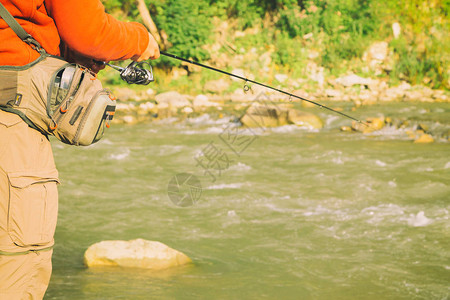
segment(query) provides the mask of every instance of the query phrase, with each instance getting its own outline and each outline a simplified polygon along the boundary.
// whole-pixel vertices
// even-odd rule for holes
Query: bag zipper
[[[64,113],[69,109],[73,99],[77,96],[80,90],[82,90],[83,85],[85,85],[87,81],[88,80],[84,80],[84,76],[82,75],[86,73],[86,72],[87,71],[83,70],[79,80],[80,81],[74,89],[72,85],[71,87],[72,90],[69,97],[65,98],[67,99],[61,103],[56,112],[57,116],[56,119],[52,118],[52,121],[56,124],[58,124],[63,118],[66,114]],[[61,110],[63,106],[65,106],[65,110]]]
[[[80,124],[79,125],[77,129],[77,131],[73,140],[74,145],[78,145],[78,141],[81,130],[84,128],[84,125],[94,104],[98,99],[101,94],[104,93],[108,94],[110,92],[106,89],[103,89],[97,92],[89,103],[88,108],[87,106],[86,110],[81,118]]]
[[[50,115],[50,102],[52,94],[51,92],[54,87],[53,83],[54,83],[56,77],[60,71],[70,66],[73,66],[73,64],[67,63],[55,71],[51,78],[47,93],[46,109],[48,117],[52,119],[53,116]],[[74,80],[75,76],[74,76],[70,85],[71,88]],[[54,112],[53,115],[55,114]]]

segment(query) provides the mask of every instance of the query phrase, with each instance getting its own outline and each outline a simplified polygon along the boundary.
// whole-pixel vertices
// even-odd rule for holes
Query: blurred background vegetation
[[[308,65],[312,63],[322,69],[327,76],[337,76],[351,72],[362,76],[384,78],[391,86],[403,81],[414,85],[421,84],[436,89],[449,89],[449,16],[450,0],[247,0],[144,0],[158,29],[166,35],[169,43],[168,52],[231,70],[238,67],[255,74],[258,79],[269,80],[272,75],[280,72],[295,78],[306,78]],[[367,66],[364,55],[370,45],[378,41],[388,42],[389,51],[389,65],[380,72],[376,72]],[[142,21],[135,0],[105,0],[106,11],[123,20]],[[180,66],[180,62],[162,57],[158,62],[159,76],[165,77],[168,82],[179,82],[185,80],[173,75],[173,69],[185,68],[191,80],[196,80],[196,73],[203,71]],[[200,74],[198,81],[217,79],[214,74]],[[400,35],[394,38],[392,25],[398,23],[401,29]],[[267,64],[254,62],[265,55],[268,60]]]

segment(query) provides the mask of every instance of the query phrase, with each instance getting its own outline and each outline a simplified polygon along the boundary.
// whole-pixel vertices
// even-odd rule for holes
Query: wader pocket
[[[44,245],[52,242],[56,226],[58,205],[57,183],[59,183],[56,170],[44,172],[40,171],[30,172],[20,172],[8,173],[10,187],[9,210],[7,223],[8,233],[13,243],[20,247],[35,245]]]

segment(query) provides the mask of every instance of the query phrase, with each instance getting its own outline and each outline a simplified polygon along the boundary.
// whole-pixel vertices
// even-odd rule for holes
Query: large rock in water
[[[312,129],[320,129],[323,127],[323,123],[320,118],[313,114],[300,111],[292,108],[288,108],[274,105],[253,103],[247,110],[240,120],[243,125],[249,127],[275,127],[290,124],[294,124],[301,127],[306,127]]]
[[[240,119],[241,123],[245,126],[253,128],[262,127],[275,127],[285,125],[287,124],[287,110],[279,107],[275,105],[263,104],[253,103],[247,110],[245,114]]]
[[[322,129],[323,127],[323,123],[321,119],[315,115],[314,114],[293,109],[288,110],[288,122],[296,125],[302,127],[307,127],[311,129]]]
[[[431,135],[427,134],[423,134],[418,137],[418,138],[414,140],[414,143],[423,143],[421,144],[428,143],[432,143],[434,142],[434,138]]]
[[[114,266],[138,268],[142,268],[154,270],[161,270],[185,264],[192,262],[190,258],[184,254],[167,246],[163,243],[141,239],[136,240],[126,241],[118,240],[104,241],[91,245],[86,251],[84,255],[84,262],[88,267],[103,266]]]

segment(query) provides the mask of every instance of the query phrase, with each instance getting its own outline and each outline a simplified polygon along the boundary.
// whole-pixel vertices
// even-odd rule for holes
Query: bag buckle
[[[46,52],[42,47],[38,41],[34,39],[31,35],[29,35],[24,39],[24,43],[25,42],[30,45],[33,49],[41,54],[46,53]]]
[[[115,113],[115,111],[106,111],[106,113],[105,124],[106,128],[110,128],[110,125],[112,120]]]

